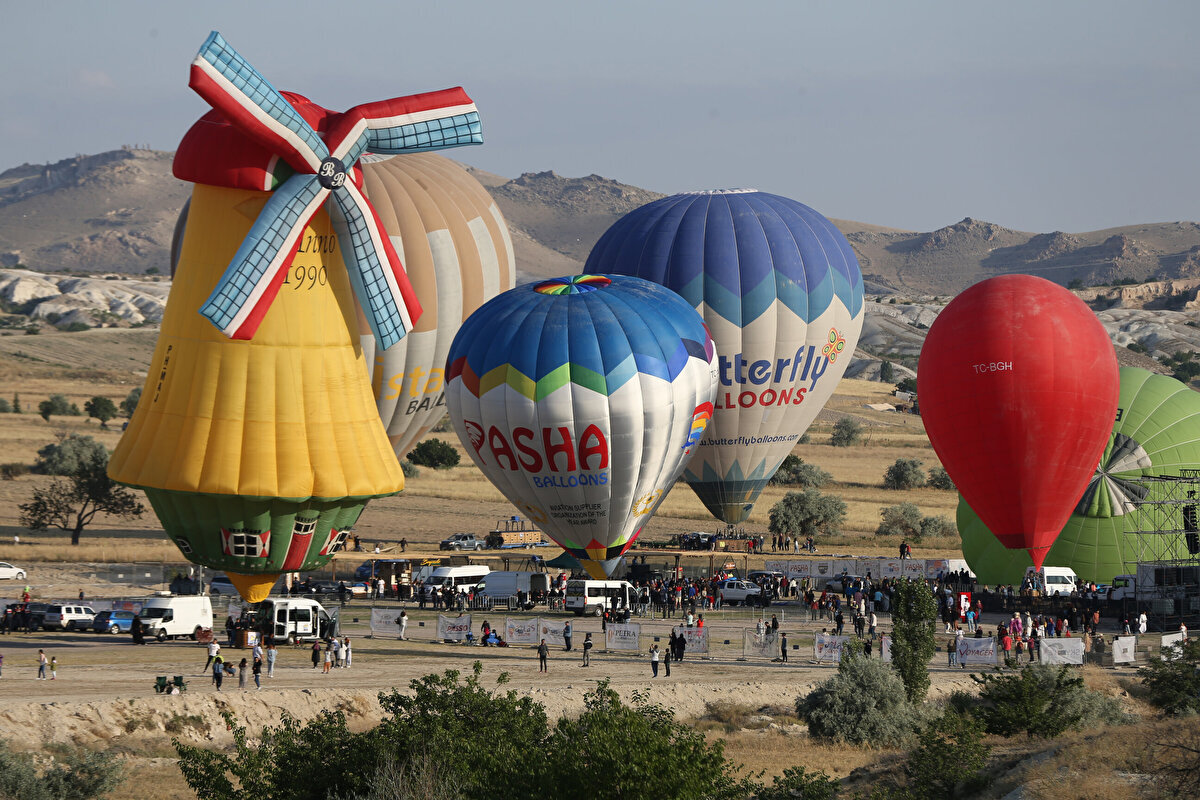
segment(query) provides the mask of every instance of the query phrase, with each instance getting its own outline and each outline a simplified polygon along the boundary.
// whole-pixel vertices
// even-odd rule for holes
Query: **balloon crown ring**
[[[548,280],[533,286],[534,291],[543,294],[554,295],[577,294],[588,293],[612,284],[611,278],[599,275],[579,275]]]

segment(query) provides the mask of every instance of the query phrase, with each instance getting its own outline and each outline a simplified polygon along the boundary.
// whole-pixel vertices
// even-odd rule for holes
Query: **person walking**
[[[246,686],[248,666],[248,662],[247,658],[243,657],[238,666],[238,688],[244,690]]]
[[[266,651],[267,675],[268,678],[274,678],[274,671],[277,655],[277,648],[273,639],[269,644]]]
[[[660,658],[658,645],[656,644],[649,649],[652,673],[652,678],[656,678],[658,675],[659,662]]]
[[[548,647],[544,638],[543,637],[537,649],[537,653],[539,661],[539,673],[548,673]]]
[[[207,651],[208,657],[201,674],[208,670],[220,652],[221,647],[214,637],[212,641],[208,644]]]
[[[212,670],[212,681],[216,686],[216,691],[220,692],[223,680],[224,672],[224,667],[223,658],[219,654],[213,659]]]
[[[399,640],[406,641],[406,630],[409,619],[406,611],[402,611],[397,621],[399,628]]]
[[[48,660],[43,649],[38,649],[38,670],[37,679],[42,680],[46,678],[46,672],[48,664]]]
[[[348,636],[344,638],[342,647],[343,657],[343,663],[345,668],[350,668],[352,661],[352,654],[350,638]]]
[[[582,666],[585,667],[590,666],[590,651],[593,647],[592,634],[589,632],[585,634],[585,639],[582,645],[583,657]]]
[[[263,660],[260,656],[256,656],[253,661],[252,672],[256,690],[261,689],[261,675]]]
[[[50,680],[55,680],[57,671],[58,663],[56,657],[51,657],[49,664],[50,672]]]
[[[563,637],[565,645],[564,651],[570,651],[572,648],[572,630],[570,621],[569,620],[565,622],[563,630]]]

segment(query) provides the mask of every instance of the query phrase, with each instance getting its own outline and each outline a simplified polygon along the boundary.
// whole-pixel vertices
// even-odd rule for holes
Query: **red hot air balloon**
[[[932,446],[965,500],[1008,549],[1027,549],[1035,565],[1039,566],[1094,474],[1112,429],[1119,395],[1118,367],[1112,343],[1095,314],[1071,292],[1046,280],[1028,275],[1007,275],[984,280],[959,295],[940,313],[923,344],[918,375],[918,396],[922,418]]]

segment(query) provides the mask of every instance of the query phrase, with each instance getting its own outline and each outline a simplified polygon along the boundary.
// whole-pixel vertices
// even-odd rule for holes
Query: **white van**
[[[504,598],[516,596],[519,590],[531,596],[536,594],[549,592],[550,578],[547,573],[524,571],[490,571],[476,587],[476,593],[493,598]]]
[[[434,570],[425,583],[425,592],[427,596],[435,589],[440,591],[448,587],[455,593],[470,591],[491,572],[490,567],[483,565],[465,565],[461,566],[442,566]]]
[[[1026,569],[1026,578],[1033,576],[1037,583],[1039,589],[1044,596],[1069,595],[1075,590],[1078,577],[1072,569],[1063,567],[1051,567],[1045,566],[1039,569],[1031,566]]]
[[[140,615],[146,636],[155,638],[161,642],[167,639],[185,636],[195,639],[200,629],[211,629],[213,625],[213,614],[210,599],[206,596],[173,596],[169,597],[153,597],[144,601]]]
[[[262,601],[255,607],[260,631],[278,641],[290,644],[300,641],[313,641],[335,636],[339,633],[338,616],[336,611],[332,614],[317,601],[309,598],[281,598]]]
[[[578,616],[589,615],[600,616],[605,609],[614,610],[631,610],[636,600],[636,591],[630,582],[615,580],[577,580],[568,580],[564,605],[566,610],[572,611]]]

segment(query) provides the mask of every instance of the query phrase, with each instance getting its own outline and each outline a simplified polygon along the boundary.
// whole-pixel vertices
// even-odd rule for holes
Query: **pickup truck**
[[[763,604],[762,592],[759,587],[747,581],[735,579],[729,579],[721,582],[720,589],[724,604],[731,605],[743,604],[747,606]]]
[[[466,550],[481,550],[486,548],[485,540],[477,538],[473,533],[456,533],[450,537],[441,541],[439,545],[439,550],[455,550],[459,551]]]

